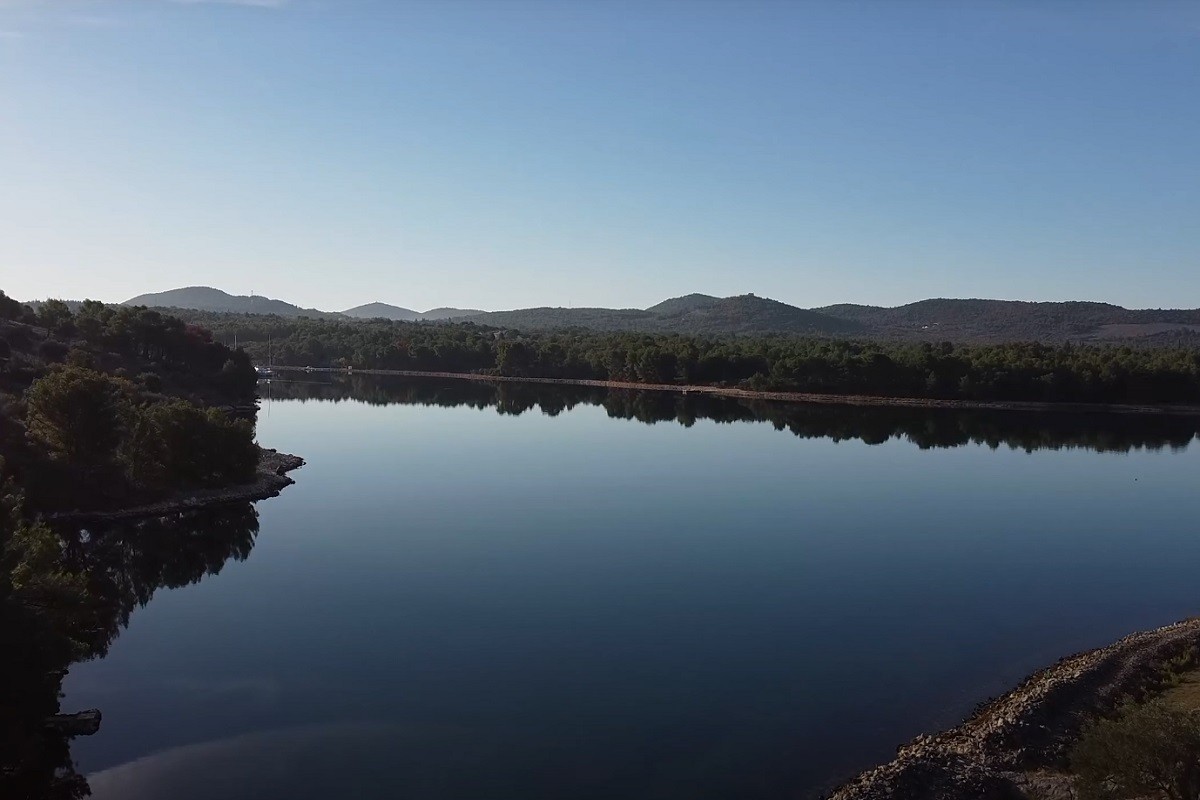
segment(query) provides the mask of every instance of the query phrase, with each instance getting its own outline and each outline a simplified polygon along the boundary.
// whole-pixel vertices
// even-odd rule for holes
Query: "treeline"
[[[214,408],[202,408],[186,400],[151,394],[133,382],[78,365],[56,366],[32,384],[22,399],[10,401],[0,436],[8,462],[8,473],[22,484],[31,511],[102,509],[149,501],[181,488],[218,486],[251,481],[259,458],[251,423]]]
[[[1200,433],[1200,419],[1190,415],[1077,414],[1052,411],[1040,414],[971,410],[844,406],[775,402],[690,393],[620,390],[589,386],[535,384],[334,373],[274,380],[268,390],[273,399],[333,402],[352,401],[378,405],[396,404],[491,409],[502,415],[519,415],[528,412],[556,416],[579,405],[602,406],[610,417],[651,424],[673,422],[689,428],[701,419],[721,423],[762,422],[806,440],[818,438],[878,444],[899,438],[922,448],[949,448],[974,444],[1023,450],[1078,448],[1107,452],[1188,448]]]
[[[216,402],[242,402],[254,396],[256,377],[248,355],[214,340],[211,331],[171,315],[142,307],[111,306],[85,299],[74,312],[63,300],[46,300],[36,309],[20,304],[0,291],[0,371],[8,388],[43,371],[47,364],[65,363],[75,350],[78,358],[100,370],[146,383],[149,388]]]
[[[86,300],[75,313],[62,301],[46,301],[36,312],[0,294],[0,340],[5,343],[0,364],[0,451],[6,463],[2,475],[19,485],[27,512],[104,508],[151,500],[180,488],[217,486],[252,480],[258,458],[252,424],[203,403],[205,399],[232,405],[251,401],[257,383],[248,355],[213,341],[209,331],[145,308],[113,308]]]
[[[362,322],[194,313],[226,341],[236,337],[258,361],[282,365],[489,373],[513,376],[625,381],[661,384],[701,384],[739,386],[758,390],[993,401],[1128,403],[1188,403],[1200,401],[1200,348],[1147,349],[1122,346],[1026,343],[963,346],[949,343],[857,341],[785,336],[721,337],[576,331],[522,334],[469,324],[421,324],[377,320]]]

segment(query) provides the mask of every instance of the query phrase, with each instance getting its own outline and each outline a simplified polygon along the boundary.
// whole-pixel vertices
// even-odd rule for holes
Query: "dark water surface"
[[[199,582],[156,592],[101,659],[72,668],[63,708],[102,708],[101,733],[74,741],[73,753],[96,798],[805,798],[890,753],[913,734],[954,723],[977,703],[1059,656],[1200,611],[1200,457],[1194,420],[973,415],[870,409],[801,408],[662,394],[358,378],[353,382],[275,382],[259,418],[259,441],[308,459],[294,486],[258,507],[258,525]]]

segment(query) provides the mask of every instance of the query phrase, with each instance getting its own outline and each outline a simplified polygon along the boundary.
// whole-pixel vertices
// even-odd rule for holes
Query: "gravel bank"
[[[1068,779],[1058,773],[1083,721],[1094,714],[1112,709],[1123,697],[1142,688],[1160,674],[1166,662],[1200,645],[1200,619],[1191,619],[1153,630],[1134,633],[1108,646],[1064,658],[1052,666],[1035,672],[1011,692],[984,704],[961,725],[936,735],[920,736],[899,749],[895,760],[867,771],[834,792],[829,800],[996,800],[1025,797],[1024,789],[1035,790],[1040,798],[1072,797]]]

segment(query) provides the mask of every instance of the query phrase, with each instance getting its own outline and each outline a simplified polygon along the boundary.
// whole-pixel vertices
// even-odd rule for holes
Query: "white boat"
[[[259,365],[255,367],[256,375],[260,378],[269,378],[273,376],[273,365],[272,342],[271,337],[268,335],[268,364],[266,367]]]

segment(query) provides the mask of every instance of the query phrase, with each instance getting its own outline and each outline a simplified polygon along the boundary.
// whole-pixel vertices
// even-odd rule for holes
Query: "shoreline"
[[[1107,646],[1071,655],[1030,675],[1010,691],[983,704],[961,724],[940,733],[919,736],[898,748],[895,759],[867,770],[830,793],[827,800],[896,800],[934,796],[942,800],[974,800],[981,798],[1055,797],[1073,797],[1070,777],[1060,770],[1085,718],[1114,709],[1122,697],[1145,688],[1162,671],[1167,662],[1200,645],[1200,618],[1193,618],[1155,629],[1132,633]]]
[[[669,392],[688,394],[702,394],[740,399],[761,400],[791,403],[869,407],[895,407],[924,409],[1123,414],[1182,416],[1200,415],[1200,405],[1138,404],[1118,404],[1028,401],[984,401],[789,392],[760,391],[711,385],[657,384],[601,380],[505,376],[474,373],[434,372],[404,370],[316,368],[288,366],[275,366],[273,371],[282,372],[384,375],[408,377],[466,380],[495,383],[520,383],[577,386],[623,390]]]
[[[144,505],[110,511],[72,511],[49,514],[43,518],[48,522],[101,522],[134,519],[202,509],[239,502],[264,500],[279,495],[283,489],[296,482],[287,473],[304,465],[304,458],[259,446],[259,460],[255,480],[249,483],[220,488],[184,490],[167,499]]]

